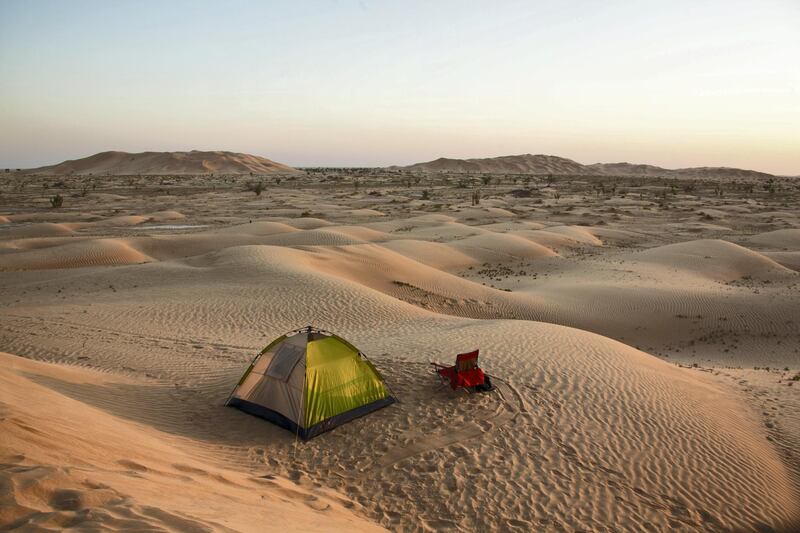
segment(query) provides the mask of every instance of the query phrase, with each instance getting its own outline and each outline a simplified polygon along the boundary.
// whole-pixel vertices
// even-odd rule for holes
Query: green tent
[[[236,386],[226,404],[268,420],[293,432],[304,439],[309,439],[344,423],[395,402],[377,369],[352,345],[337,335],[309,327],[280,336],[257,355]]]

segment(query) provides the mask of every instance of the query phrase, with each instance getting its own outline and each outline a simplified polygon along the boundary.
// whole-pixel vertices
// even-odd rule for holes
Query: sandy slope
[[[288,480],[255,471],[245,474],[202,460],[202,451],[185,439],[178,439],[148,426],[114,417],[103,403],[102,394],[80,401],[70,398],[70,390],[91,387],[107,393],[118,389],[159,386],[154,383],[81,369],[42,364],[0,352],[0,462],[0,523],[2,527],[59,531],[68,528],[93,529],[99,527],[121,529],[183,531],[263,531],[265,523],[285,531],[379,530],[346,509],[354,504],[336,495],[300,489]]]
[[[64,355],[80,349],[80,342],[101,343],[115,330],[113,345],[90,355],[90,364],[138,375],[149,373],[172,386],[104,390],[95,384],[61,388],[70,396],[137,422],[203,442],[223,442],[223,449],[210,450],[217,458],[229,453],[248,464],[274,465],[275,473],[309,484],[322,483],[341,490],[370,509],[372,515],[388,526],[402,526],[411,512],[432,525],[458,525],[464,529],[559,526],[571,529],[610,526],[739,526],[761,522],[776,525],[790,519],[795,503],[787,473],[753,418],[743,413],[736,400],[699,378],[618,343],[575,330],[529,322],[480,322],[436,318],[361,286],[318,272],[313,266],[259,247],[233,248],[180,280],[174,274],[171,297],[135,298],[146,305],[111,303],[97,297],[84,318],[62,308],[66,321],[48,320],[40,327],[56,329]],[[287,305],[269,332],[312,320],[343,332],[371,354],[405,402],[303,446],[296,457],[290,435],[220,406],[249,353],[208,342],[220,337],[257,347],[259,327],[243,327],[280,301]],[[478,344],[485,351],[487,367],[504,382],[497,395],[468,398],[438,388],[423,363]],[[148,293],[170,272],[160,265],[146,266],[134,279]],[[183,331],[202,332],[200,337],[189,336],[178,346],[160,337],[165,319]],[[234,291],[233,279],[276,280],[263,287]],[[15,348],[30,351],[32,346],[14,342]],[[380,331],[389,331],[387,339],[374,337]],[[53,353],[47,343],[37,349]],[[474,497],[459,499],[468,490]]]
[[[694,240],[638,251],[607,254],[602,260],[564,261],[560,254],[605,247],[604,240],[628,242],[631,235],[610,229],[579,226],[550,226],[539,229],[505,223],[469,226],[447,217],[432,219],[423,217],[359,226],[337,226],[310,219],[261,221],[180,235],[87,239],[83,236],[11,239],[3,243],[12,253],[0,254],[0,271],[55,269],[101,265],[128,265],[195,257],[236,246],[269,245],[267,256],[287,256],[287,262],[298,265],[311,264],[319,271],[356,282],[418,306],[441,313],[476,318],[511,318],[546,321],[582,328],[660,353],[664,350],[687,354],[704,353],[728,365],[750,361],[752,351],[761,351],[760,363],[766,366],[789,366],[796,358],[797,317],[800,311],[793,251],[785,251],[774,257],[724,240]],[[106,228],[107,220],[83,224],[83,229]],[[761,292],[770,293],[770,299],[752,297]],[[631,313],[639,318],[631,324]]]
[[[394,530],[790,530],[799,521],[800,425],[792,407],[800,404],[789,370],[779,375],[750,368],[797,368],[799,286],[793,254],[799,253],[793,230],[769,228],[738,238],[718,228],[730,227],[732,210],[703,208],[718,223],[701,228],[676,221],[667,240],[641,226],[557,223],[494,198],[483,207],[458,205],[446,212],[377,217],[355,201],[315,205],[314,216],[292,218],[315,200],[290,190],[267,210],[261,205],[240,215],[243,203],[203,204],[187,215],[173,199],[149,200],[138,211],[132,208],[97,214],[12,213],[0,236],[0,340],[5,350],[43,363],[0,355],[3,483],[10,488],[0,524],[29,519],[55,529],[72,522],[180,529],[224,526],[239,530],[299,515],[298,529],[366,527],[363,518]],[[308,323],[341,333],[369,355],[402,401],[299,446],[288,432],[222,405],[253,354],[278,334]],[[496,378],[496,393],[468,396],[440,387],[426,364],[475,347],[481,348],[484,367]],[[631,220],[648,201],[620,198],[602,207]],[[598,208],[581,207],[572,217],[597,216]],[[717,369],[683,368],[673,362],[716,365]],[[752,207],[741,206],[735,217],[749,217]],[[218,508],[204,502],[225,495]]]

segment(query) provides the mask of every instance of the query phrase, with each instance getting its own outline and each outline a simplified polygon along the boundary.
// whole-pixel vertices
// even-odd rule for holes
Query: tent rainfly
[[[236,386],[226,404],[265,419],[291,431],[305,440],[309,439],[349,421],[396,402],[377,369],[351,344],[337,335],[309,326],[277,338],[257,355]]]

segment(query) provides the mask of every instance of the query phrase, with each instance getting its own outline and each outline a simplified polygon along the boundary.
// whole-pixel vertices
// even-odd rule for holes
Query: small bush
[[[60,194],[56,194],[56,195],[50,198],[51,208],[58,208],[62,207],[63,203],[63,198]]]
[[[480,190],[473,190],[472,194],[471,203],[474,207],[480,204],[481,196]]]
[[[260,195],[264,189],[264,185],[263,182],[249,182],[246,187],[248,191],[254,192],[257,196],[261,196]]]

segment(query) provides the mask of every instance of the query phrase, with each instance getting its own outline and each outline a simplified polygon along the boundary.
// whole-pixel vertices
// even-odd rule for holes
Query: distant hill
[[[686,168],[669,171],[680,176],[715,178],[747,178],[766,179],[776,177],[772,174],[752,170],[724,167],[695,167],[693,168]]]
[[[767,179],[774,176],[770,174],[752,170],[724,167],[698,167],[675,169],[668,169],[656,166],[643,164],[617,163],[606,164],[599,163],[585,166],[599,174],[621,176],[639,176],[643,177],[656,176],[683,177],[714,178],[734,178]]]
[[[429,162],[416,164],[404,167],[396,167],[404,170],[436,172],[465,172],[488,173],[516,173],[539,174],[564,174],[585,173],[585,167],[577,162],[557,156],[524,154],[518,155],[478,159],[454,159],[442,158]]]
[[[598,174],[624,176],[662,176],[671,171],[664,168],[652,165],[644,164],[634,164],[623,162],[619,163],[598,163],[584,166],[594,173]]]
[[[155,152],[132,153],[117,151],[106,151],[82,159],[70,160],[54,165],[27,170],[28,173],[46,175],[190,175],[215,173],[220,174],[250,174],[292,173],[300,171],[286,165],[258,156],[247,154],[223,151]]]
[[[751,170],[723,167],[705,167],[669,169],[647,164],[615,163],[600,163],[584,165],[569,159],[556,156],[524,154],[519,155],[474,159],[460,159],[440,158],[433,161],[415,164],[403,167],[395,166],[390,168],[399,170],[424,172],[512,174],[595,175],[651,177],[676,177],[768,179],[774,175]]]

